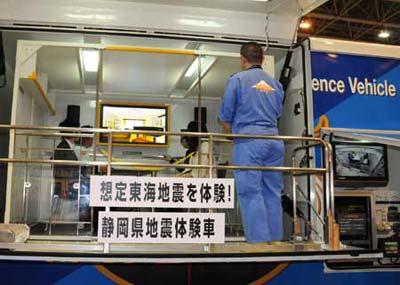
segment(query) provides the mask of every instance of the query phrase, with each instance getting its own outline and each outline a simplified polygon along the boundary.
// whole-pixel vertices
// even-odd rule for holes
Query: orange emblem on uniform
[[[263,80],[261,81],[251,87],[254,88],[259,91],[267,93],[269,93],[275,90],[274,88],[273,88]]]

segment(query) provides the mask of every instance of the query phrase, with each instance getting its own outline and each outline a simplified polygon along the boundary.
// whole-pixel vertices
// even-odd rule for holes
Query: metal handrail
[[[34,126],[12,125],[0,125],[0,129],[21,130],[32,130],[63,131],[63,133],[54,133],[54,135],[63,136],[88,137],[93,137],[94,134],[101,133],[111,134],[116,133],[142,134],[155,135],[178,136],[210,137],[208,136],[223,138],[230,138],[235,139],[239,138],[258,139],[287,140],[285,141],[312,141],[319,142],[324,145],[326,142],[319,138],[310,137],[288,136],[266,135],[238,134],[207,133],[191,132],[182,132],[160,131],[131,130],[117,130],[113,129],[93,128],[82,128],[60,127]],[[30,135],[27,133],[23,133],[23,135]],[[65,133],[69,131],[72,133]]]
[[[255,166],[247,166],[225,165],[219,165],[213,164],[212,167],[216,169],[243,170],[265,170],[274,171],[302,173],[311,173],[316,174],[320,173],[324,173],[328,170],[324,168],[320,168],[282,167],[271,167],[265,166],[261,167]],[[22,159],[4,158],[0,158],[0,162],[19,163],[45,164],[56,165],[81,166],[107,166],[109,162],[105,161],[82,161],[60,160],[55,160],[47,159],[49,160],[39,159]],[[124,162],[110,162],[111,166],[121,166],[144,167],[169,168],[175,168],[178,166],[174,164],[148,163]],[[192,164],[179,164],[179,168],[180,167],[199,169],[206,169],[210,168],[210,165]]]
[[[204,138],[208,138],[209,143],[208,156],[212,158],[213,150],[212,146],[214,142],[231,143],[233,139],[262,139],[288,141],[309,142],[308,145],[297,147],[293,150],[292,157],[292,167],[253,166],[231,165],[219,165],[215,164],[214,159],[209,159],[207,164],[189,164],[179,164],[180,167],[195,169],[209,169],[209,176],[212,177],[213,169],[242,170],[278,171],[292,174],[293,208],[293,214],[296,213],[296,185],[295,176],[305,174],[325,174],[325,184],[326,198],[325,209],[334,215],[332,146],[329,143],[319,138],[311,137],[268,135],[236,134],[209,133],[157,131],[131,130],[116,130],[110,129],[88,128],[53,127],[43,126],[2,125],[0,125],[0,129],[8,129],[15,139],[17,135],[31,136],[70,137],[94,137],[98,134],[108,134],[107,142],[101,143],[108,148],[107,161],[80,161],[62,160],[42,159],[14,158],[14,152],[10,158],[0,158],[0,163],[23,163],[28,164],[32,163],[41,164],[59,165],[82,166],[107,166],[107,175],[111,175],[111,170],[112,166],[144,167],[167,168],[177,168],[174,164],[151,163],[121,162],[112,161],[112,151],[113,147],[112,134],[119,133],[140,134],[174,136],[190,136]],[[324,167],[316,168],[295,167],[295,155],[299,150],[310,148],[320,146],[324,153]],[[296,224],[296,215],[294,214],[293,223]]]
[[[324,147],[326,152],[325,156],[326,160],[325,162],[330,166],[327,168],[327,174],[330,174],[326,178],[330,185],[329,188],[332,188],[328,197],[327,195],[327,209],[331,208],[331,212],[334,217],[335,209],[334,210],[333,184],[333,158],[332,160],[333,151],[331,145],[325,141]],[[292,152],[292,163],[293,161],[292,167],[295,167],[294,160],[297,153],[302,150],[307,150],[314,147],[321,145],[317,143],[313,143],[313,144],[304,145],[299,147],[294,148]],[[329,204],[331,204],[331,205],[329,208]],[[319,215],[318,218],[320,219]],[[332,184],[331,182],[332,179]]]
[[[337,132],[352,133],[371,134],[375,134],[394,135],[400,135],[400,131],[398,130],[388,130],[368,129],[364,129],[344,128],[321,128],[321,132],[324,133],[332,133]]]

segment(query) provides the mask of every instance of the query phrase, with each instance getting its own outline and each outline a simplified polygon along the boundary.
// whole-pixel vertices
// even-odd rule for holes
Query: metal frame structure
[[[239,135],[215,133],[168,132],[142,131],[118,130],[75,128],[50,127],[6,125],[0,125],[0,129],[5,129],[9,131],[14,140],[19,136],[59,137],[63,136],[86,137],[94,137],[100,133],[104,133],[108,134],[108,140],[107,147],[108,151],[106,161],[80,161],[40,159],[18,158],[1,158],[0,163],[21,163],[27,165],[31,164],[50,165],[93,166],[107,166],[107,175],[111,175],[112,166],[148,167],[167,168],[176,168],[175,164],[122,162],[113,162],[112,157],[113,142],[112,141],[112,134],[121,133],[131,133],[153,135],[180,136],[190,136],[207,139],[209,143],[208,153],[208,157],[213,157],[213,144],[216,142],[221,143],[232,143],[232,139],[238,138],[280,140],[288,142],[309,142],[309,144],[301,147],[295,148],[292,155],[292,167],[284,166],[280,167],[262,166],[222,165],[218,165],[210,158],[207,165],[203,164],[180,164],[180,167],[195,169],[208,169],[211,178],[215,169],[238,170],[245,170],[278,171],[292,174],[293,213],[296,213],[297,202],[297,198],[296,176],[315,174],[323,174],[325,178],[325,197],[324,214],[334,216],[333,181],[333,172],[332,149],[330,144],[322,139],[309,137],[278,136],[264,135]],[[312,168],[296,166],[295,156],[298,151],[315,147],[321,146],[324,156],[324,167],[318,168]],[[293,220],[294,230],[298,222],[295,214]],[[104,252],[109,252],[109,245],[105,244]],[[330,230],[326,226],[324,230]],[[326,236],[323,232],[321,236]],[[325,243],[329,243],[326,238]],[[105,211],[109,211],[108,207]]]
[[[179,244],[175,245],[153,244],[106,244],[97,243],[95,239],[78,241],[59,236],[54,240],[50,240],[45,236],[41,239],[31,240],[25,243],[1,244],[0,260],[17,260],[71,262],[130,263],[138,262],[143,263],[168,263],[172,264],[188,262],[192,263],[245,262],[268,262],[326,260],[342,260],[358,258],[365,259],[382,258],[382,253],[377,250],[368,251],[350,247],[332,251],[328,245],[328,237],[323,245],[298,242],[295,236],[292,243],[285,243],[276,245],[250,244],[226,240],[225,244],[216,246],[212,245]],[[133,131],[137,133],[150,134],[163,134],[173,136],[189,135],[208,139],[211,145],[215,142],[231,143],[233,138],[245,138],[282,140],[288,142],[309,142],[309,145],[298,147],[293,152],[293,158],[298,151],[320,146],[324,154],[324,168],[304,168],[293,165],[289,167],[254,167],[234,165],[216,165],[210,159],[208,164],[200,165],[183,164],[182,167],[198,169],[209,169],[212,176],[212,169],[270,170],[291,173],[293,182],[292,189],[295,198],[297,193],[296,176],[315,174],[323,174],[326,180],[324,220],[329,220],[328,213],[334,209],[333,201],[332,150],[330,144],[318,138],[306,137],[251,135],[237,135],[214,133],[160,132],[143,131]],[[28,126],[0,125],[0,129],[7,130],[15,136],[19,135],[30,136],[55,137],[61,136],[92,137],[99,133],[105,133],[132,132],[114,130]],[[109,138],[107,161],[71,161],[31,159],[1,158],[0,163],[13,164],[17,163],[34,164],[96,166],[107,166],[107,175],[111,175],[111,167],[115,165],[140,166],[155,166],[165,168],[176,167],[176,165],[164,164],[143,164],[127,162],[112,162],[112,140]],[[325,223],[325,227],[322,235],[326,237],[325,233],[328,229],[329,223]],[[208,149],[208,155],[212,155],[213,149],[212,147]],[[293,209],[296,213],[296,201],[294,197]],[[298,223],[294,217],[293,224]]]
[[[381,43],[397,45],[400,43],[400,1],[396,0],[346,0],[342,1],[336,0],[331,0],[322,5],[310,13],[304,16],[304,19],[312,20],[313,28],[309,31],[299,29],[299,34],[300,38],[315,36],[327,37],[357,41],[377,42]],[[378,39],[377,36],[380,30],[387,30],[391,31],[392,36],[387,39]]]
[[[322,128],[321,131],[326,134],[334,134],[335,136],[347,138],[357,140],[363,140],[373,142],[400,147],[400,131],[394,130],[382,130],[362,129],[340,128]]]

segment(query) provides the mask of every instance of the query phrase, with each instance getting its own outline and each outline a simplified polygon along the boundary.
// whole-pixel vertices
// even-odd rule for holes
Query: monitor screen
[[[167,131],[169,127],[168,124],[168,106],[159,106],[141,105],[137,104],[133,105],[128,103],[125,104],[121,103],[116,104],[112,103],[100,102],[100,116],[99,123],[101,128],[120,130],[143,131]],[[112,137],[113,143],[117,144],[132,145],[136,144],[151,145],[168,145],[168,138],[164,135],[155,135],[125,132],[127,133],[114,133]],[[108,134],[101,134],[99,141],[101,143],[107,143],[108,138]]]
[[[357,142],[334,142],[333,144],[334,152],[334,163],[335,185],[340,186],[351,186],[358,187],[372,185],[386,185],[388,180],[387,159],[387,153],[386,146],[378,144]]]

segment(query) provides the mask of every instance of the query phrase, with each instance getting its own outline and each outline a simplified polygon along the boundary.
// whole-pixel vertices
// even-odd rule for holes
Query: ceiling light
[[[202,56],[201,59],[201,76],[203,76],[208,70],[215,61],[216,59],[216,57],[212,56]],[[191,77],[192,77],[195,73],[197,77],[199,63],[198,61],[199,57],[196,57],[192,63],[186,71],[184,75],[184,77],[190,78]]]
[[[195,72],[196,70],[197,72],[198,66],[198,57],[195,58],[195,59],[187,70],[184,76],[187,77],[191,77]]]
[[[379,34],[378,35],[379,38],[387,38],[391,35],[390,34],[387,30],[381,30]]]
[[[212,20],[208,20],[190,19],[179,19],[178,21],[180,24],[194,26],[201,27],[220,28],[223,26],[222,24],[217,22],[217,21]]]
[[[96,72],[98,71],[99,61],[99,51],[97,50],[82,50],[82,56],[84,68],[86,72]]]
[[[299,27],[302,29],[307,29],[311,28],[311,22],[308,20],[302,20],[300,23]]]

